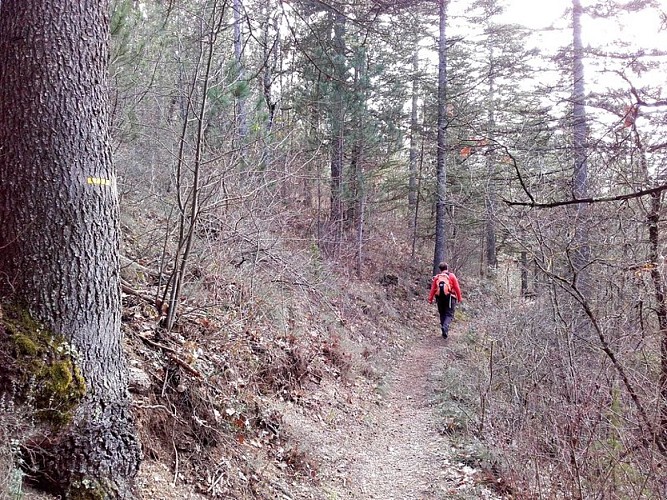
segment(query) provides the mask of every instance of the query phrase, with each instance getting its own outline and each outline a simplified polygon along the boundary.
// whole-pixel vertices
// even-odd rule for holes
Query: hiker
[[[462,302],[462,296],[458,281],[455,275],[448,271],[448,264],[442,261],[439,265],[440,273],[433,277],[433,278],[428,300],[431,305],[436,297],[440,320],[441,329],[443,338],[447,338],[450,324],[454,318],[455,309],[457,302]]]

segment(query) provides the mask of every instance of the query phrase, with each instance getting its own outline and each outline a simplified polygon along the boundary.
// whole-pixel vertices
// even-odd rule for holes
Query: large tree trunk
[[[345,52],[345,17],[337,11],[334,15],[333,33],[334,32],[333,42],[334,54],[333,52],[334,67],[333,98],[331,112],[331,159],[330,163],[331,171],[331,210],[330,215],[331,221],[335,228],[336,240],[336,245],[338,244],[342,227],[343,209],[343,176],[344,142],[345,98],[345,83],[346,75]]]
[[[433,268],[434,275],[439,272],[438,264],[446,259],[446,231],[445,222],[446,182],[447,178],[446,171],[446,133],[447,129],[446,104],[446,58],[447,54],[446,43],[446,14],[447,0],[439,0],[439,63],[438,86],[438,120],[437,143],[437,155],[436,159],[437,179],[436,221],[435,236],[435,242]]]
[[[582,8],[580,0],[573,0],[573,76],[573,147],[574,157],[573,180],[573,195],[577,200],[588,196],[587,141],[587,128],[585,104],[585,93],[583,59],[583,48],[581,36],[581,24]],[[588,208],[587,204],[578,204],[576,210],[575,234],[573,260],[573,270],[577,278],[576,285],[583,294],[587,294],[589,287],[586,277],[586,268],[590,259],[590,254],[586,223]]]
[[[243,53],[242,24],[243,20],[241,15],[243,7],[241,0],[233,0],[234,27],[234,53],[237,72],[237,78],[239,82],[243,82],[245,77],[244,70]],[[247,115],[245,105],[246,98],[243,92],[236,96],[235,108],[236,120],[236,133],[240,148],[243,150],[245,141],[247,134]],[[244,159],[243,153],[240,159]]]
[[[412,83],[411,110],[410,140],[409,161],[408,205],[412,216],[416,205],[416,200],[417,180],[416,176],[419,151],[418,150],[418,140],[417,136],[419,131],[418,114],[418,73],[419,69],[418,46],[414,50],[412,61],[413,66]],[[412,231],[414,231],[414,227],[411,227]]]
[[[130,498],[129,482],[136,472],[141,457],[129,408],[126,371],[121,344],[118,233],[119,218],[117,194],[109,140],[108,51],[108,4],[104,1],[63,2],[59,0],[2,0],[0,7],[0,217],[0,292],[3,298],[22,305],[53,332],[66,338],[77,352],[80,368],[86,384],[86,395],[75,411],[71,424],[58,436],[52,437],[52,447],[46,450],[45,465],[53,486],[69,497],[79,493],[81,489],[93,488],[105,498]]]

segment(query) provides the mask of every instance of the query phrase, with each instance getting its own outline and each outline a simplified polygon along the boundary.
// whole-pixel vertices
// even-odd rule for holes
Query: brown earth
[[[237,496],[231,483],[223,498],[262,498],[336,500],[420,500],[500,498],[488,488],[490,475],[461,461],[463,441],[442,413],[448,404],[442,396],[447,382],[444,378],[447,366],[461,356],[464,332],[467,327],[464,321],[454,322],[449,340],[439,336],[436,310],[416,298],[408,315],[398,315],[392,320],[401,325],[400,330],[387,329],[391,322],[378,329],[373,362],[363,369],[310,381],[298,399],[262,399],[280,418],[280,435],[270,442],[253,439],[231,445],[238,456],[247,457],[249,466],[241,468],[224,465],[218,479],[230,479],[232,473],[242,476],[255,469],[268,489],[268,493],[248,494],[247,490]],[[209,471],[212,480],[202,484],[202,476],[179,473],[179,464],[147,459],[142,465],[137,484],[142,498],[154,500],[186,499],[197,500],[211,497],[207,493],[215,484],[217,471]],[[48,497],[29,494],[26,498],[42,499]],[[282,455],[282,443],[285,444],[284,456],[277,461],[276,456]],[[256,458],[264,454],[264,463]]]
[[[300,435],[310,453],[316,456],[321,468],[319,473],[323,495],[317,498],[349,499],[416,500],[466,498],[499,498],[479,484],[480,472],[455,461],[456,451],[446,434],[443,420],[437,413],[438,401],[437,394],[440,384],[444,365],[452,353],[448,346],[459,341],[459,331],[455,328],[447,341],[435,333],[422,335],[403,357],[396,362],[394,371],[370,393],[363,390],[352,391],[352,396],[341,394],[336,387],[326,386],[312,396],[312,406],[325,409],[326,414],[304,410],[304,405],[288,405],[284,408],[285,422],[295,435]],[[359,390],[359,385],[351,384]]]

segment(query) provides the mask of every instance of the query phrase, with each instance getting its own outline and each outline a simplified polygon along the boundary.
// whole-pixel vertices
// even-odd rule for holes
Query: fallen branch
[[[153,297],[135,289],[125,280],[121,279],[121,291],[129,295],[135,296],[147,302],[153,306],[157,308],[155,301],[155,297]]]
[[[169,347],[151,340],[148,338],[144,336],[137,334],[140,339],[146,343],[152,346],[165,351],[166,352],[176,355],[178,354],[177,351]]]
[[[141,340],[150,345],[166,352],[169,359],[180,366],[184,369],[190,374],[199,378],[203,378],[203,375],[199,371],[195,369],[188,363],[184,360],[179,357],[177,351],[172,348],[151,340],[144,336],[138,335]]]
[[[180,366],[192,375],[203,379],[203,375],[198,370],[194,369],[191,365],[174,354],[168,352],[168,357],[174,362]]]

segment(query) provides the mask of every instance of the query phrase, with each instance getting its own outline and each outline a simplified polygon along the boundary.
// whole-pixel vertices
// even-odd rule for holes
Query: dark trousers
[[[437,296],[437,303],[440,319],[441,329],[443,336],[447,336],[451,322],[453,321],[457,301],[455,297],[451,296]]]

